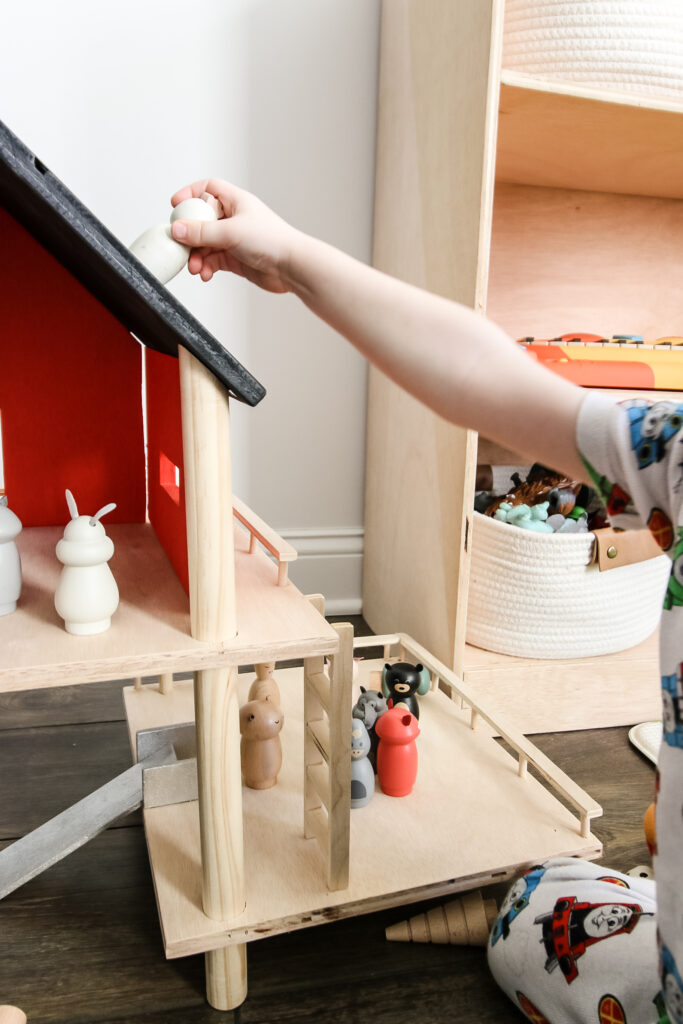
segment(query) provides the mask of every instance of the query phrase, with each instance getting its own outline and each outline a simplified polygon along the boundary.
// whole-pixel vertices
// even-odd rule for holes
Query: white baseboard
[[[320,593],[325,596],[325,614],[360,614],[362,606],[363,527],[351,528],[340,527],[317,529],[294,528],[278,530],[279,534],[297,550],[299,558],[289,566],[289,576],[295,585],[304,593]]]

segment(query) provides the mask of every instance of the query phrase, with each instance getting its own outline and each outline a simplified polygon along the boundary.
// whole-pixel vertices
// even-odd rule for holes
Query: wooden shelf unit
[[[382,12],[374,262],[382,270],[488,314],[513,336],[551,337],[569,331],[640,334],[650,338],[683,333],[681,314],[683,267],[683,105],[533,79],[501,68],[504,4],[498,0],[430,0],[428,6],[413,0],[397,4],[385,0]],[[369,389],[363,603],[364,616],[374,630],[399,629],[410,633],[465,678],[475,664],[482,679],[486,652],[466,649],[469,554],[467,549],[477,457],[477,435],[446,424],[371,368]],[[653,647],[637,672],[647,693],[657,694],[657,657]],[[504,676],[517,660],[497,656],[484,672]],[[637,721],[649,697],[635,702],[618,721]],[[607,673],[628,672],[628,658],[604,660]],[[553,673],[557,663],[537,661],[536,674]],[[552,728],[563,729],[563,709],[558,705]],[[584,721],[572,720],[571,729],[591,725],[588,704]]]

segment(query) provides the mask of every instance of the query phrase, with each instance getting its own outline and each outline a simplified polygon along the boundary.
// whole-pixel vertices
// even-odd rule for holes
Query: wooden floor
[[[432,905],[414,905],[255,942],[248,947],[249,996],[238,1014],[214,1012],[205,1002],[203,956],[164,961],[140,814],[128,817],[0,903],[0,1002],[22,1006],[32,1024],[43,1022],[129,1022],[133,1024],[219,1024],[234,1020],[249,1024],[333,1022],[337,1024],[397,1024],[409,1021],[432,1024],[454,1019],[461,1024],[503,1024],[526,1020],[490,980],[482,949],[388,943],[383,936],[386,925]],[[0,695],[0,849],[131,765],[119,681],[84,686]],[[642,816],[654,793],[654,768],[630,746],[625,728],[534,737],[539,747],[605,807],[593,830],[605,845],[604,863],[621,871],[649,861],[642,831]],[[368,630],[356,619],[357,632]]]

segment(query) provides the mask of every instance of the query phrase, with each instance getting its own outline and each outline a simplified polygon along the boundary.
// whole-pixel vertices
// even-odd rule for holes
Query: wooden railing
[[[286,585],[288,578],[288,563],[297,559],[297,552],[289,543],[285,541],[269,526],[261,519],[241,500],[233,495],[233,515],[246,529],[250,533],[249,550],[250,554],[254,549],[256,540],[269,552],[274,556],[278,564],[278,586]]]
[[[409,636],[401,633],[379,636],[355,637],[354,649],[380,646],[384,648],[384,658],[390,660],[392,647],[400,646],[400,660],[412,660],[420,663],[430,671],[432,690],[442,684],[448,689],[451,700],[459,699],[462,708],[470,710],[470,728],[474,730],[479,719],[484,720],[517,755],[519,776],[524,779],[529,765],[533,766],[539,774],[567,803],[578,811],[581,837],[587,837],[590,833],[590,820],[602,814],[602,807],[522,734],[505,724],[504,719],[497,715],[493,716],[483,709],[472,694],[455,674]]]

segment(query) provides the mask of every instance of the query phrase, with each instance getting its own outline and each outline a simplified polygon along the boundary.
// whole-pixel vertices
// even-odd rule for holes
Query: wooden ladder
[[[350,771],[353,653],[353,626],[348,623],[332,624],[339,637],[339,650],[331,659],[329,674],[325,670],[324,656],[304,658],[304,831],[306,838],[317,838],[327,864],[327,884],[330,891],[345,889],[349,884],[350,800],[351,790]],[[324,615],[324,598],[316,595],[309,598],[316,609]]]

